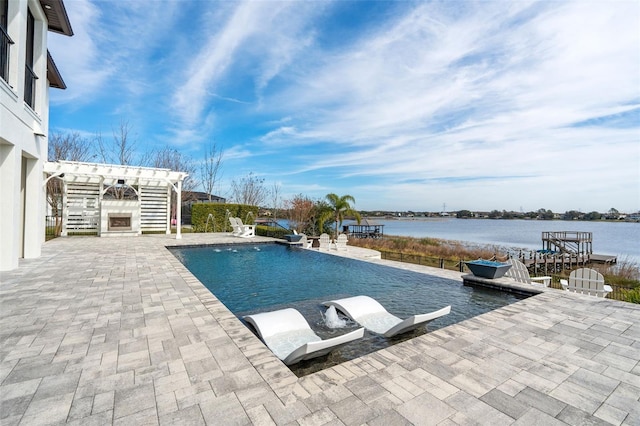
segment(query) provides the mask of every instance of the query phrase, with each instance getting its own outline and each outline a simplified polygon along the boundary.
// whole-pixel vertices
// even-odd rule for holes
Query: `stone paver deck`
[[[167,250],[164,246],[246,240],[215,234],[186,235],[179,241],[163,235],[128,238],[64,237],[45,243],[41,258],[22,261],[17,270],[0,274],[0,425],[37,424],[195,425],[214,424],[386,425],[547,424],[640,424],[640,306],[551,290],[505,307],[302,378],[297,378]],[[375,262],[461,279],[459,273],[371,259]],[[366,253],[351,248],[350,255],[366,258]]]

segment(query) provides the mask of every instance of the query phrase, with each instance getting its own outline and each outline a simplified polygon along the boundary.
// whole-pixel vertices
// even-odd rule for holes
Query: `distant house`
[[[46,200],[43,185],[43,164],[47,159],[49,116],[49,88],[66,89],[65,84],[47,48],[48,30],[71,37],[73,32],[62,0],[0,0],[0,194],[0,270],[6,271],[18,267],[18,258],[35,258],[40,256],[45,237],[45,226]]]
[[[198,203],[203,203],[207,202],[216,203],[226,203],[226,199],[215,195],[211,194],[211,201],[209,201],[209,194],[204,192],[190,191],[185,191],[183,194],[183,205],[185,202]]]
[[[191,224],[191,212],[193,204],[204,203],[217,203],[224,204],[228,201],[224,198],[211,194],[211,202],[209,199],[209,194],[204,192],[190,191],[184,193],[183,197],[182,206],[182,224]]]

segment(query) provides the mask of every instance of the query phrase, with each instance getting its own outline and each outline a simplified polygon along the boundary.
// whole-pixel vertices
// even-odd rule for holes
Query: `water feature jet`
[[[209,213],[206,221],[204,233],[205,232],[206,234],[209,221],[209,219],[212,219],[213,225],[213,230],[214,234],[216,232],[215,225],[215,215],[214,217],[213,213]]]
[[[347,320],[343,319],[338,316],[336,308],[332,304],[326,311],[324,315],[324,320],[326,326],[332,329],[338,328],[342,328],[346,327]]]

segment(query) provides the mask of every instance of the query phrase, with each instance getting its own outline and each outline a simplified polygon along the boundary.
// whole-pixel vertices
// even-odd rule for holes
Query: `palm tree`
[[[360,223],[360,214],[351,206],[350,202],[355,203],[354,197],[350,195],[339,196],[333,193],[329,193],[326,198],[330,205],[331,209],[327,211],[319,218],[320,228],[322,229],[325,222],[331,219],[335,219],[335,235],[337,238],[338,232],[338,227],[341,226],[343,220],[346,215],[355,216],[358,224]]]

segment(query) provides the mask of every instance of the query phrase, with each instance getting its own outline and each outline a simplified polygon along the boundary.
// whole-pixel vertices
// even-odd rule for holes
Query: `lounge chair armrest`
[[[560,282],[561,285],[564,290],[567,290],[568,286],[569,285],[567,280],[563,279],[561,279]]]
[[[328,339],[307,343],[298,348],[286,357],[283,362],[287,365],[291,365],[304,360],[309,359],[328,354],[328,353],[337,348],[352,341],[363,337],[364,333],[364,328],[360,328],[349,333],[343,335]]]
[[[551,283],[552,277],[548,276],[541,276],[539,277],[530,277],[531,281],[534,282],[541,284],[542,284],[546,287],[549,287]]]
[[[411,316],[391,328],[384,333],[384,337],[391,337],[397,334],[404,333],[420,326],[425,325],[429,322],[450,313],[451,307],[450,305],[438,310],[430,313]]]

